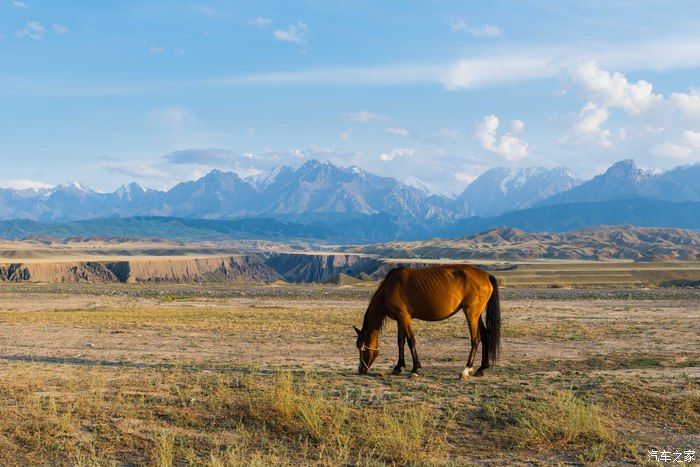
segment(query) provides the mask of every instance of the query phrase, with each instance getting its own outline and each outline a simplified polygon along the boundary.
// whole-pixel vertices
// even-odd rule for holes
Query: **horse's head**
[[[367,374],[373,362],[379,354],[379,348],[373,340],[368,332],[361,331],[358,327],[353,326],[357,334],[357,338],[356,345],[359,351],[359,361],[358,372],[361,374]]]

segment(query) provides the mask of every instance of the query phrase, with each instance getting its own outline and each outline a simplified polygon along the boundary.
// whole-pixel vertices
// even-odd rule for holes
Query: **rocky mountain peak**
[[[653,171],[646,171],[638,168],[634,160],[632,159],[625,159],[627,160],[618,161],[606,170],[605,175],[609,177],[619,178],[637,181],[653,176]]]

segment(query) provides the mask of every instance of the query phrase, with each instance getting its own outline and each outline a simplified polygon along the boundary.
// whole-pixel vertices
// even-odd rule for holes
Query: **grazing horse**
[[[471,335],[471,348],[466,367],[460,374],[460,379],[466,379],[471,373],[480,338],[483,346],[481,365],[473,376],[480,376],[498,356],[500,344],[500,311],[498,285],[495,277],[477,268],[467,265],[443,265],[429,268],[396,268],[389,272],[373,296],[365,314],[361,331],[353,326],[358,335],[357,342],[360,360],[358,370],[362,374],[366,374],[379,353],[379,336],[387,317],[397,321],[399,358],[392,374],[399,374],[405,365],[404,356],[404,345],[407,340],[413,363],[412,373],[417,374],[421,366],[417,352],[412,322],[413,318],[428,321],[441,321],[454,315],[461,309],[465,314]],[[485,324],[479,317],[486,311]]]

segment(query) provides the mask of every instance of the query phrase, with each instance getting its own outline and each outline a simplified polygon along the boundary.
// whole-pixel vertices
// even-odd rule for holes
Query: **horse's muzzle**
[[[367,370],[366,366],[361,363],[360,364],[358,367],[358,373],[362,375],[364,375],[368,373],[368,368]]]

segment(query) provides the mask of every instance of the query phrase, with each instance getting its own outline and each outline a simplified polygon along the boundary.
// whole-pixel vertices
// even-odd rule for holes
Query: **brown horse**
[[[498,356],[500,344],[500,310],[497,280],[488,273],[469,265],[444,265],[430,268],[397,268],[390,271],[373,296],[366,312],[361,331],[353,326],[358,335],[357,342],[360,360],[358,371],[362,374],[367,373],[379,352],[379,336],[387,317],[397,321],[399,358],[393,372],[398,375],[405,366],[404,355],[404,345],[407,340],[413,363],[412,373],[417,373],[421,366],[416,349],[412,320],[440,321],[453,316],[461,309],[465,313],[471,336],[471,348],[466,367],[459,376],[464,380],[473,371],[473,362],[481,339],[483,345],[481,366],[473,375],[480,376]],[[486,311],[486,324],[479,318]]]

